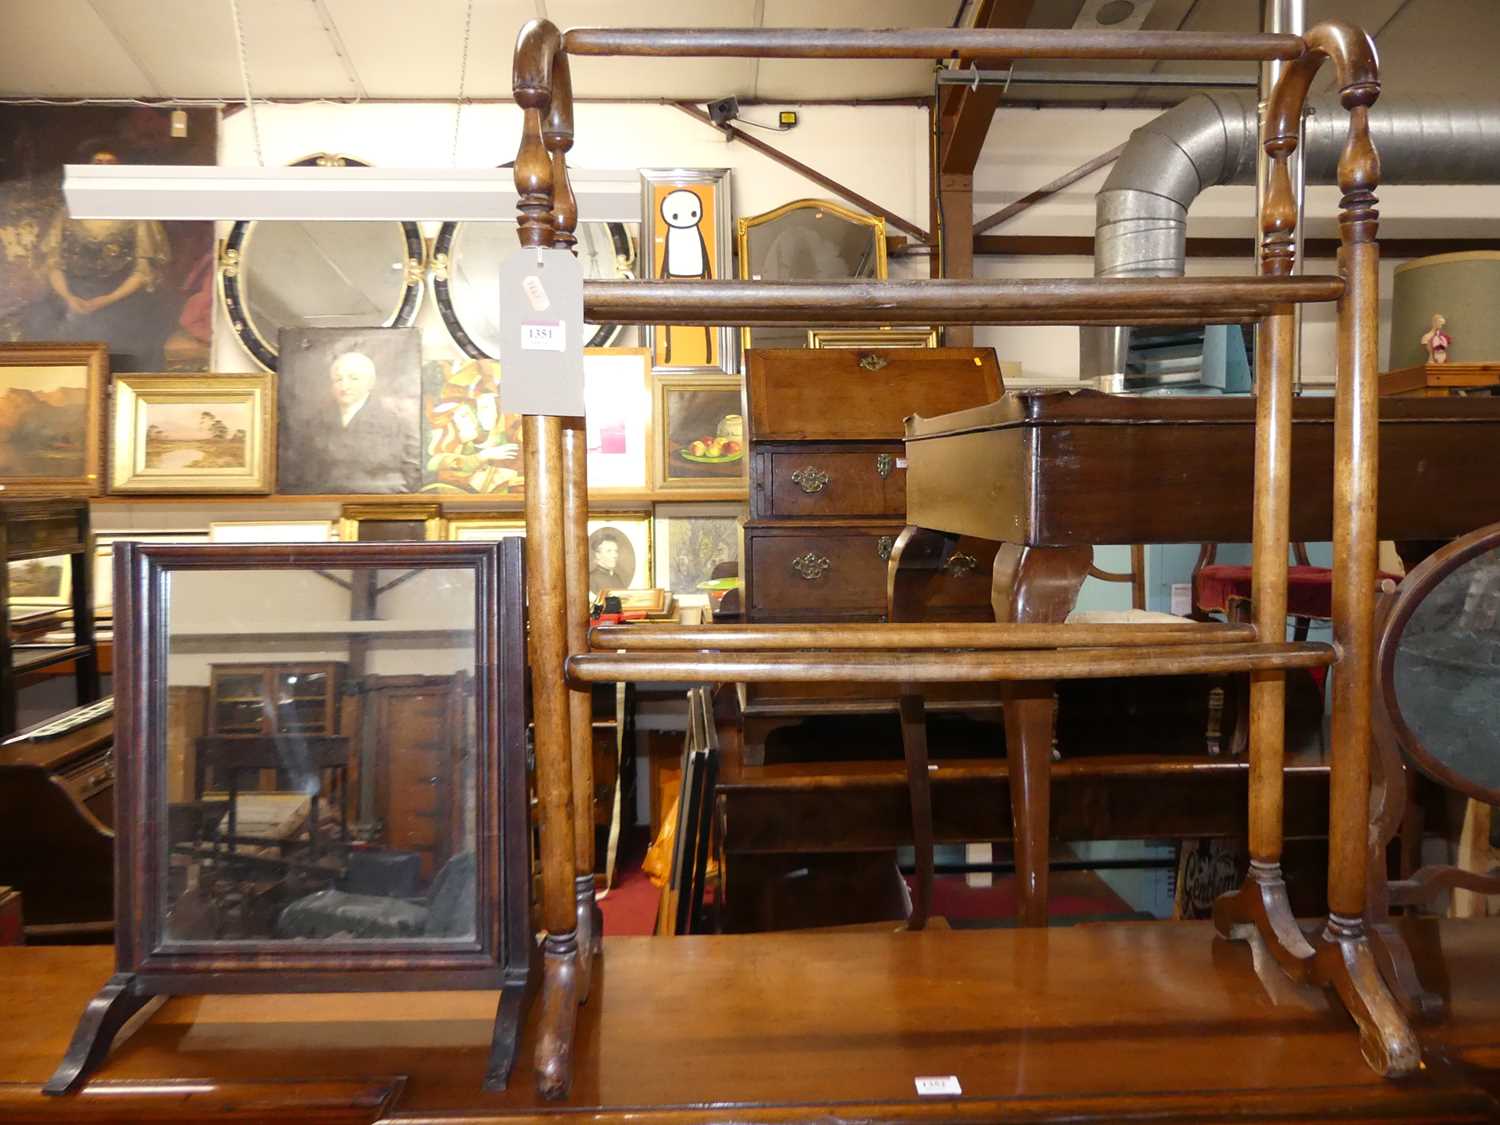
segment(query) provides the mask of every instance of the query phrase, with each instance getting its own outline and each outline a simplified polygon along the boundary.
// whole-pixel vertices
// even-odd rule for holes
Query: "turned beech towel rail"
[[[1379,976],[1364,919],[1375,541],[1377,211],[1378,160],[1368,132],[1368,109],[1379,94],[1375,49],[1367,34],[1343,22],[1322,23],[1303,36],[1001,30],[581,29],[562,34],[549,21],[531,21],[519,33],[513,91],[525,118],[515,168],[521,245],[573,247],[577,210],[565,167],[574,132],[568,54],[668,57],[899,58],[1280,59],[1289,62],[1266,107],[1263,137],[1271,168],[1263,211],[1261,276],[1249,279],[1099,279],[985,282],[939,280],[834,286],[715,281],[586,283],[585,314],[614,323],[959,323],[1072,324],[1258,322],[1253,633],[1200,630],[1087,635],[1091,649],[1053,628],[972,637],[973,652],[944,655],[937,638],[915,626],[845,632],[859,648],[791,656],[794,633],[695,630],[678,634],[673,653],[650,643],[601,632],[594,639],[625,651],[591,654],[587,625],[586,488],[582,419],[535,415],[524,418],[529,608],[543,881],[544,981],[537,1053],[539,1085],[551,1097],[567,1093],[576,1005],[588,991],[599,934],[592,893],[588,700],[564,679],[770,679],[792,675],[888,677],[898,664],[906,682],[960,678],[970,665],[986,678],[1251,670],[1251,873],[1242,889],[1220,901],[1215,920],[1225,934],[1260,937],[1289,974],[1336,989],[1358,1024],[1365,1057],[1383,1074],[1405,1074],[1419,1065],[1417,1041]],[[1334,499],[1334,645],[1329,647],[1285,643],[1294,304],[1313,301],[1338,302]],[[1328,920],[1317,935],[1305,937],[1291,916],[1281,875],[1284,669],[1334,663]],[[1308,87],[1324,61],[1331,61],[1350,126],[1339,165],[1341,245],[1337,277],[1291,277],[1296,210],[1288,168]],[[903,696],[903,727],[920,730],[920,694]]]

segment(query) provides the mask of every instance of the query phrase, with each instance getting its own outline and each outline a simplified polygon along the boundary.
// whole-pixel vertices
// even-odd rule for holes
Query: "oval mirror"
[[[499,358],[499,305],[498,278],[500,263],[519,247],[516,222],[509,221],[444,223],[434,244],[433,265],[434,292],[442,317],[456,343],[472,358]],[[577,227],[577,252],[585,279],[627,279],[634,276],[638,225],[615,222],[583,222]],[[585,325],[585,347],[606,347],[615,341],[623,330],[621,325]]]
[[[421,299],[425,261],[424,243],[417,223],[389,221],[237,221],[224,244],[220,264],[221,290],[232,327],[247,351],[267,370],[277,368],[277,341],[282,328],[327,327],[407,327],[414,321]],[[297,166],[365,166],[353,158],[324,155],[297,161]]]
[[[1379,688],[1398,740],[1417,765],[1436,780],[1477,800],[1500,804],[1500,524],[1458,540],[1416,567],[1402,582],[1381,635],[1378,654]]]
[[[790,202],[769,212],[737,220],[738,269],[740,279],[772,282],[883,279],[887,278],[887,252],[884,220],[857,212],[828,201],[807,199]],[[807,347],[808,331],[806,325],[742,328],[742,347]]]

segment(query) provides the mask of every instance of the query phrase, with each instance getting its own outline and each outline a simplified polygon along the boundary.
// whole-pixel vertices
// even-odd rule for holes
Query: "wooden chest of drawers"
[[[908,414],[962,409],[996,400],[1001,392],[999,365],[989,349],[763,349],[750,351],[747,390],[749,414],[750,518],[744,525],[745,612],[747,621],[877,621],[887,614],[887,561],[906,520],[904,419]],[[988,620],[990,555],[953,569],[934,596],[935,616]]]

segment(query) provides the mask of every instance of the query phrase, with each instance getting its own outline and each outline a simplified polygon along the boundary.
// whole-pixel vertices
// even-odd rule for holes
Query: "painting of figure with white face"
[[[730,241],[726,230],[728,171],[677,169],[673,170],[644,170],[642,207],[649,222],[641,253],[642,272],[646,277],[681,282],[716,280],[731,276]],[[689,372],[713,368],[729,369],[733,357],[726,354],[726,330],[712,325],[657,325],[647,328],[647,341],[654,371]]]

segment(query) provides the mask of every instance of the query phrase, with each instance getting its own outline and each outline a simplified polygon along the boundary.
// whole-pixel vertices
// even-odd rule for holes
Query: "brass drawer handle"
[[[876,547],[879,558],[884,561],[888,561],[891,555],[894,544],[894,537],[890,536],[880,536],[877,541]]]
[[[805,580],[814,581],[821,579],[831,567],[831,560],[826,557],[817,555],[811,551],[791,561],[791,568]]]
[[[859,367],[867,371],[873,372],[881,370],[889,364],[889,359],[876,353],[867,353],[860,356],[857,362]]]
[[[822,491],[829,482],[830,478],[827,473],[812,466],[792,472],[792,479],[805,494],[815,494]]]
[[[875,466],[877,474],[883,479],[887,479],[895,466],[895,459],[891,453],[879,453],[875,460]]]
[[[952,555],[944,565],[943,569],[953,577],[961,578],[973,573],[978,569],[978,559],[972,555],[961,553]]]

